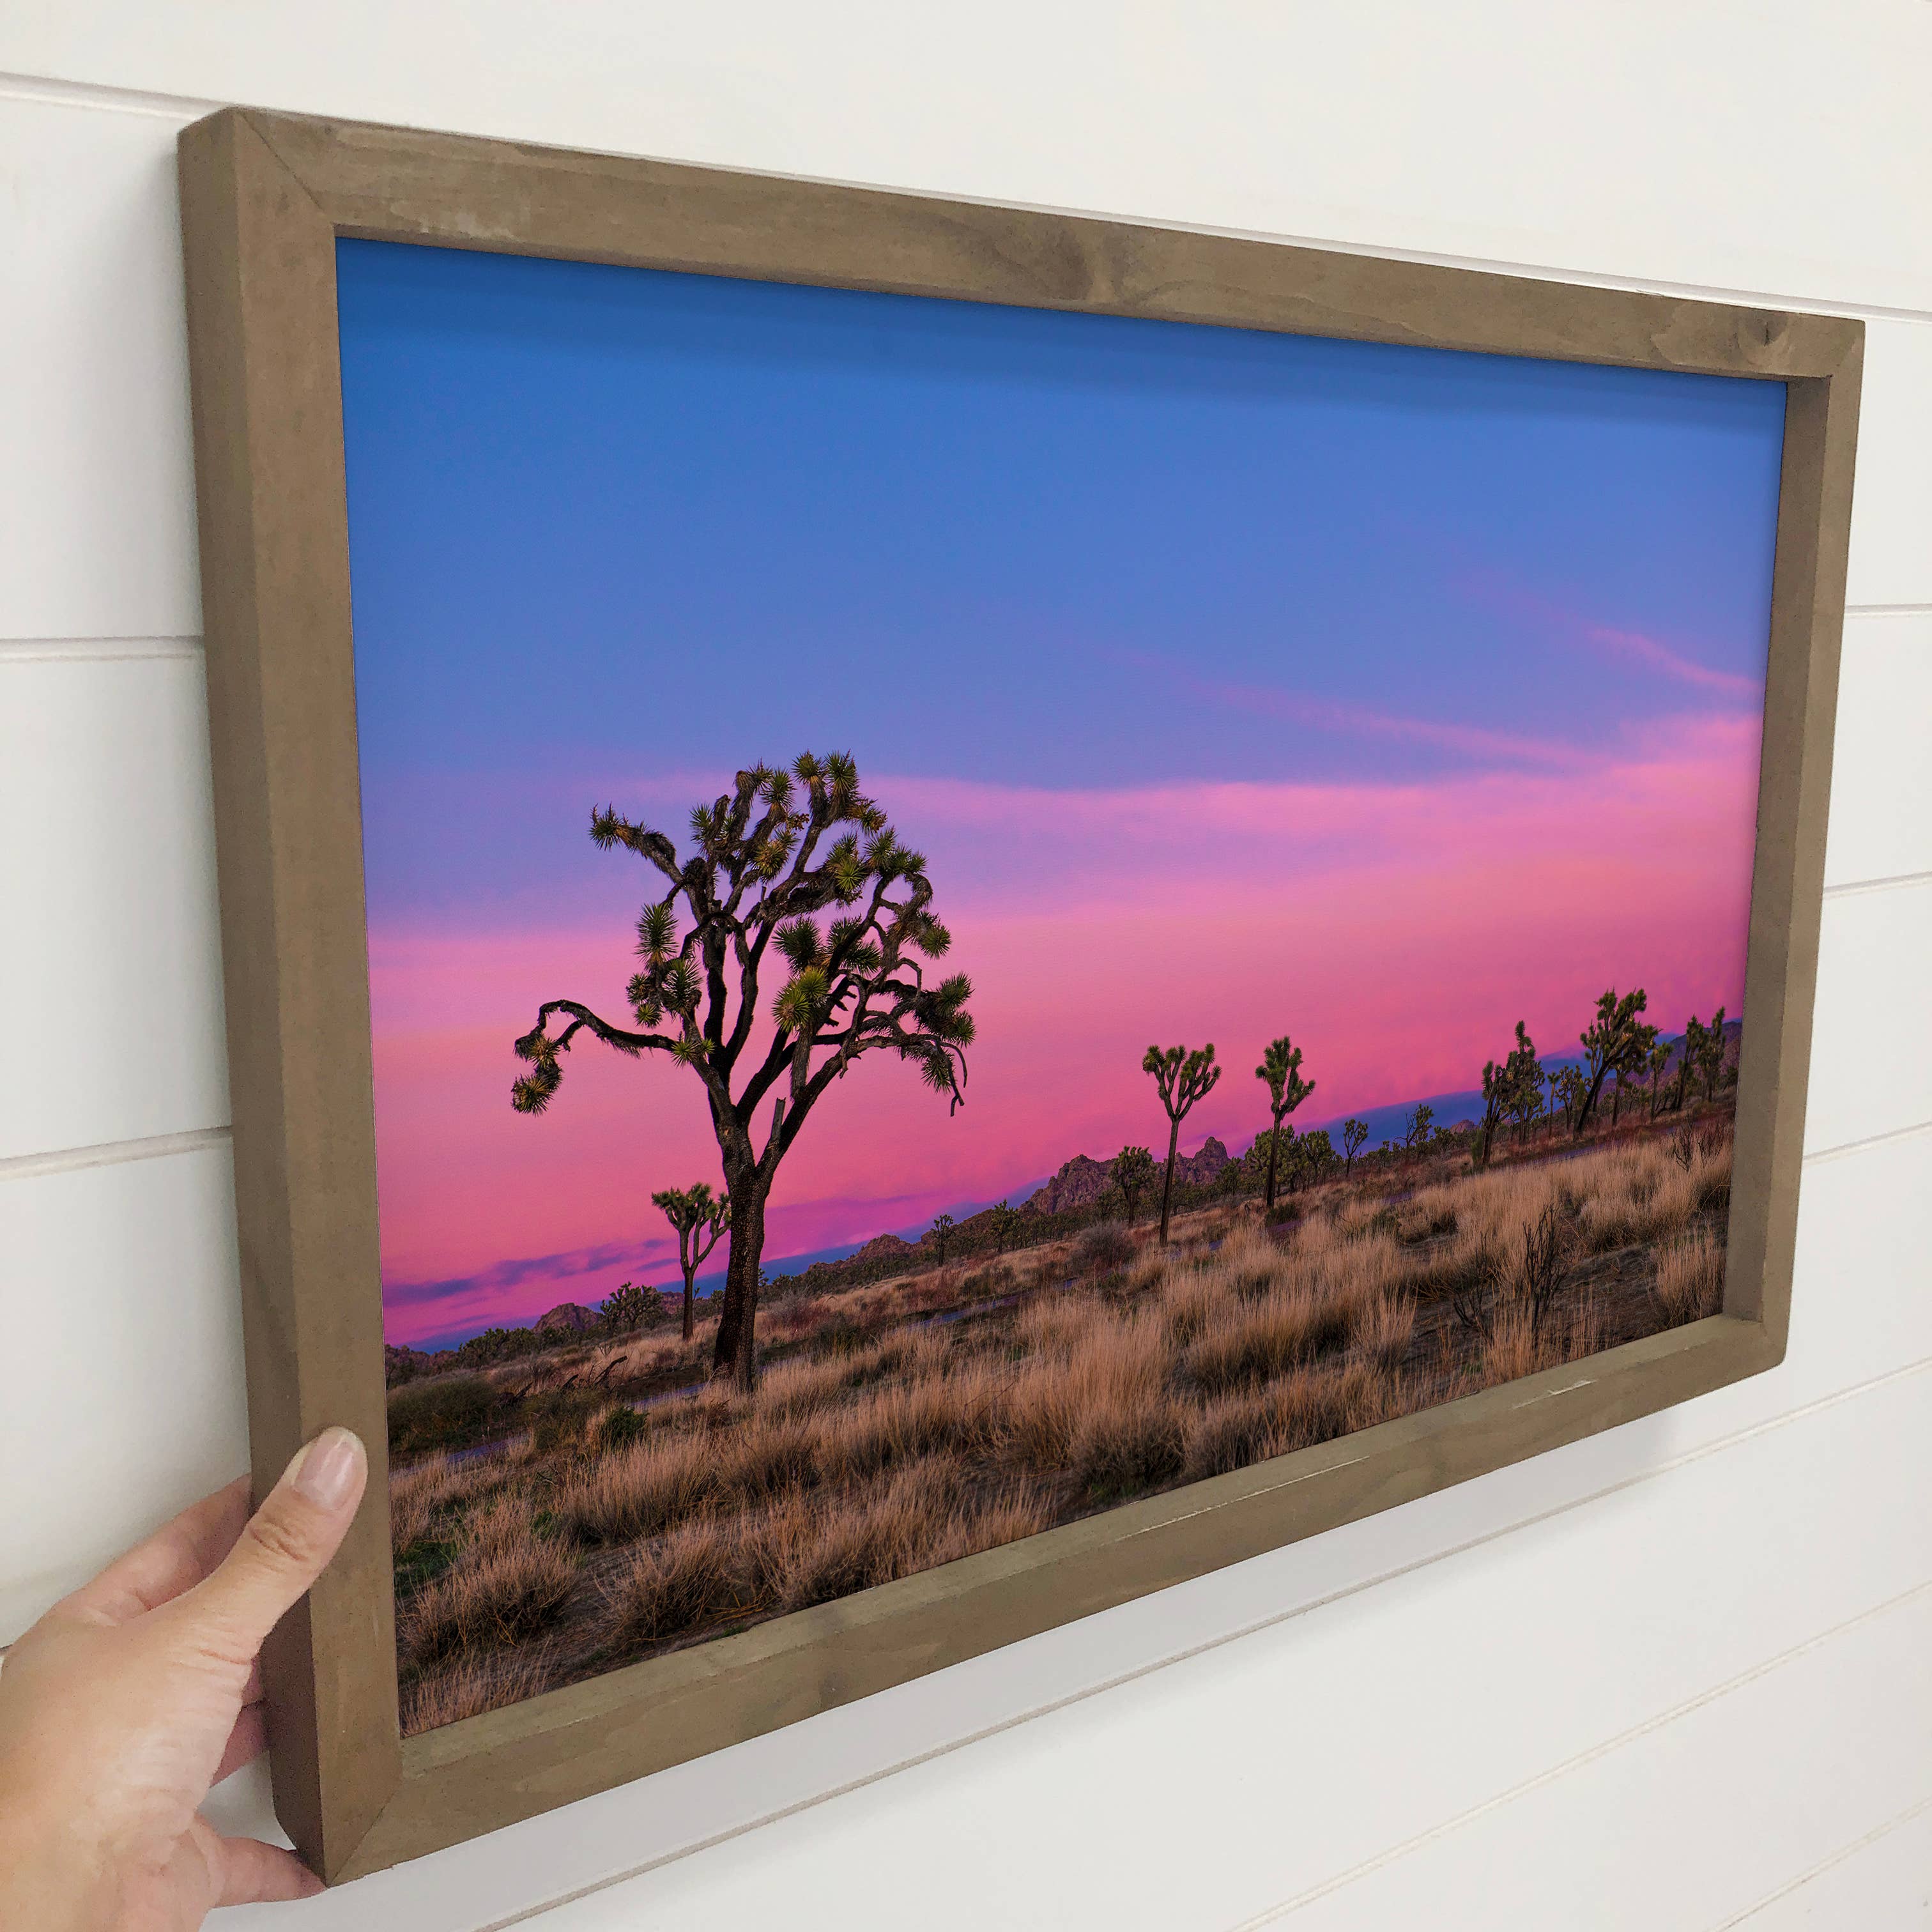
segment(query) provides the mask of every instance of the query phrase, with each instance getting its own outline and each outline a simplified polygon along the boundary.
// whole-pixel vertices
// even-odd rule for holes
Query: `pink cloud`
[[[931,856],[957,966],[972,974],[979,1028],[966,1107],[952,1118],[906,1068],[884,1056],[862,1063],[830,1096],[787,1162],[774,1198],[767,1252],[794,1254],[922,1222],[940,1208],[1006,1194],[1048,1174],[1070,1154],[1163,1141],[1165,1126],[1138,1060],[1149,1040],[1214,1040],[1230,1070],[1189,1123],[1188,1146],[1210,1132],[1242,1145],[1263,1120],[1251,1070],[1266,1037],[1292,1030],[1319,1086],[1310,1118],[1466,1086],[1521,1017],[1545,1051],[1566,1051],[1604,985],[1643,982],[1663,1022],[1741,1000],[1756,752],[1755,730],[1723,718],[1660,726],[1630,758],[1568,773],[1491,774],[1414,786],[1178,785],[1078,793],[886,776],[873,788]],[[466,1280],[459,1298],[394,1307],[392,1332],[427,1335],[462,1320],[529,1317],[556,1299],[595,1300],[622,1278],[674,1281],[673,1249],[649,1192],[719,1174],[698,1082],[664,1060],[628,1061],[587,1041],[571,1053],[564,1088],[540,1119],[511,1112],[512,1038],[531,1023],[538,999],[568,994],[622,1018],[632,934],[610,930],[371,933],[384,1279],[392,1285]]]

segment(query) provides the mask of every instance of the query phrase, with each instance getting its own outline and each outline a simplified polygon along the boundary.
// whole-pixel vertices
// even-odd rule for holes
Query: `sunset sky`
[[[650,1192],[722,1175],[695,1076],[662,1059],[625,1060],[581,1040],[544,1117],[512,1112],[512,1042],[546,998],[580,998],[623,1024],[637,914],[656,874],[586,836],[594,803],[685,836],[686,814],[746,764],[846,749],[908,842],[924,851],[980,1031],[956,1114],[890,1058],[867,1060],[820,1107],[779,1176],[767,1228],[770,1267],[1027,1190],[1072,1156],[1166,1142],[1144,1047],[1212,1040],[1228,1071],[1183,1130],[1184,1151],[1215,1133],[1238,1153],[1268,1120],[1254,1066],[1273,1034],[1292,1033],[1318,1088],[1297,1124],[1472,1086],[1522,1018],[1546,1054],[1571,1052],[1597,992],[1640,982],[1666,1031],[1720,1003],[1741,1010],[1783,387],[344,242],[339,262],[386,1306],[392,1340],[440,1342],[636,1280],[674,1285],[675,1246]]]

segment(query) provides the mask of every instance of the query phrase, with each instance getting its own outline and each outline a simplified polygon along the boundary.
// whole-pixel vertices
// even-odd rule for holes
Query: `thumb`
[[[334,1557],[350,1527],[364,1492],[368,1475],[367,1455],[361,1439],[346,1429],[332,1426],[298,1452],[218,1568],[184,1598],[234,1640],[238,1655],[251,1658],[271,1630],[304,1594]]]

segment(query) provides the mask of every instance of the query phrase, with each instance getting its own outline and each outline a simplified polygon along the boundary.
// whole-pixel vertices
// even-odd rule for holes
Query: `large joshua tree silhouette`
[[[730,1256],[712,1370],[750,1389],[757,1378],[754,1330],[766,1202],[780,1165],[829,1088],[866,1053],[891,1049],[955,1108],[962,1102],[968,1047],[974,1040],[970,980],[956,974],[928,985],[921,960],[944,957],[951,937],[934,914],[924,856],[902,844],[881,807],[863,794],[851,757],[804,753],[788,771],[759,766],[738,772],[732,788],[690,813],[692,856],[681,860],[670,836],[606,808],[592,812],[590,835],[600,849],[625,846],[661,874],[668,890],[644,906],[637,926],[641,968],[628,982],[634,1026],[615,1025],[574,998],[548,1000],[514,1050],[531,1067],[512,1090],[518,1112],[543,1112],[562,1079],[562,1057],[581,1030],[629,1057],[658,1053],[688,1070],[704,1088],[730,1200]],[[758,1040],[761,982],[776,948],[784,973]],[[770,1120],[762,1146],[756,1137],[761,1115]]]
[[[700,1181],[685,1190],[664,1190],[652,1193],[652,1202],[664,1213],[679,1237],[680,1264],[682,1278],[682,1337],[688,1341],[694,1332],[694,1282],[697,1270],[715,1248],[730,1221],[729,1194],[714,1197],[708,1184]]]
[[[1281,1125],[1284,1117],[1294,1112],[1315,1089],[1316,1083],[1300,1078],[1303,1049],[1293,1047],[1288,1035],[1271,1040],[1264,1052],[1262,1063],[1256,1069],[1256,1077],[1267,1086],[1272,1124],[1264,1192],[1266,1208],[1271,1212],[1276,1204]]]
[[[1165,1051],[1150,1045],[1142,1060],[1143,1070],[1154,1075],[1164,1110],[1170,1122],[1170,1137],[1162,1192],[1159,1239],[1163,1247],[1168,1241],[1179,1125],[1195,1103],[1216,1085],[1222,1070],[1215,1062],[1215,1050],[1212,1043],[1191,1053],[1181,1045]]]

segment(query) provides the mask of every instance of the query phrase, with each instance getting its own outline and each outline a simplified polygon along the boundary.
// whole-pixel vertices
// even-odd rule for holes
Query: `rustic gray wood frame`
[[[302,1441],[327,1424],[355,1426],[370,1445],[370,1498],[340,1558],[277,1634],[266,1659],[275,1795],[283,1822],[314,1868],[336,1881],[488,1831],[1763,1371],[1786,1348],[1824,857],[1863,327],[1856,320],[1510,277],[1239,238],[260,112],[225,110],[185,130],[179,143],[251,1453],[266,1488]],[[1505,1386],[406,1740],[399,1736],[336,283],[338,236],[1783,382],[1788,384],[1725,1312]]]

